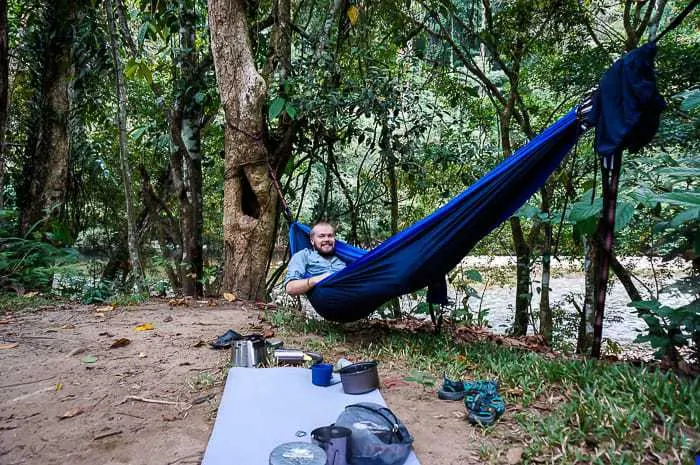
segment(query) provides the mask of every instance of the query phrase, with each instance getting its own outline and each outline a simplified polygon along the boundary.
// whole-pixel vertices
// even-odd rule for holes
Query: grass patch
[[[522,432],[519,444],[509,444],[505,447],[524,446],[523,463],[598,463],[603,464],[672,463],[694,463],[696,450],[700,447],[700,380],[679,377],[673,373],[625,364],[561,358],[551,359],[535,354],[483,343],[466,345],[455,342],[449,334],[414,333],[373,326],[363,329],[363,323],[340,324],[319,320],[309,320],[294,312],[279,309],[267,317],[280,328],[281,335],[316,335],[308,339],[310,347],[305,348],[330,353],[341,344],[359,359],[372,359],[391,364],[406,373],[419,374],[426,387],[431,376],[438,382],[444,372],[450,377],[466,379],[499,379],[502,394],[511,410],[506,412]],[[485,448],[480,452],[483,458],[496,463],[503,459],[495,449]],[[487,430],[485,434],[499,434],[496,426]]]
[[[44,307],[57,305],[65,302],[65,300],[48,295],[39,294],[28,297],[18,295],[15,293],[0,293],[0,311],[7,312],[21,312],[41,309]]]

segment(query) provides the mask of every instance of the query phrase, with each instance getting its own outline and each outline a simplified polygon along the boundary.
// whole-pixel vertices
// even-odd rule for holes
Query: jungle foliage
[[[414,2],[305,1],[268,0],[245,3],[251,53],[266,83],[263,139],[269,154],[291,143],[291,156],[272,168],[295,218],[310,223],[323,218],[337,224],[340,238],[369,248],[439,207],[580,101],[617,57],[661,31],[689,2],[580,1],[520,0],[510,2],[421,0]],[[104,300],[119,292],[133,293],[134,275],[128,245],[125,187],[135,200],[134,229],[150,293],[219,293],[225,260],[224,224],[241,218],[224,218],[225,146],[227,123],[220,104],[209,35],[208,6],[203,0],[85,2],[79,11],[61,9],[69,1],[10,0],[6,9],[9,99],[0,164],[0,283],[5,291],[49,290],[70,275],[86,285],[81,298]],[[700,16],[696,11],[661,41],[657,60],[659,88],[668,103],[658,135],[640,154],[625,154],[616,223],[616,254],[686,260],[689,265],[678,286],[691,304],[673,311],[660,303],[661,289],[645,287],[628,275],[630,300],[650,327],[645,339],[664,350],[698,342],[700,247]],[[517,256],[526,269],[517,306],[525,305],[524,330],[531,324],[552,340],[549,283],[532,283],[530,269],[556,256],[587,257],[601,212],[599,165],[587,136],[545,186],[512,219],[480,242],[472,254]],[[450,277],[461,296],[445,315],[475,325],[487,317],[461,297],[478,300],[473,272],[461,269]],[[254,253],[271,257],[266,285],[270,293],[278,285],[287,257],[284,222],[278,213],[276,243]],[[116,64],[124,66],[128,166],[120,161]],[[42,128],[64,128],[69,151],[64,165],[51,160],[52,147],[40,144]],[[112,60],[106,9],[111,7],[117,23],[118,60]],[[26,188],[38,171],[62,191],[41,192],[40,185]],[[68,106],[61,112],[54,93],[55,76],[62,76]],[[64,68],[46,59],[63,43]],[[279,34],[288,34],[289,56],[278,56]],[[256,197],[244,188],[241,197],[256,210]],[[540,314],[530,308],[532,295],[540,297]],[[270,64],[288,60],[288,73]],[[281,27],[287,9],[292,23]],[[584,291],[576,304],[586,308]],[[132,182],[125,186],[125,169]]]

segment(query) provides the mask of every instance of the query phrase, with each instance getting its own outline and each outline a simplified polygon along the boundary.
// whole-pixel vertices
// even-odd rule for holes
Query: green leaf
[[[633,218],[635,213],[635,209],[634,205],[628,202],[619,202],[616,208],[615,217],[615,231],[619,231],[625,228],[630,222]]]
[[[81,359],[81,362],[87,364],[92,364],[96,363],[97,359],[94,355],[87,355]]]
[[[198,91],[198,93],[197,91],[193,97],[193,98],[196,103],[201,105],[204,101],[205,97],[205,93]]]
[[[685,97],[680,107],[682,111],[691,111],[700,107],[700,90],[694,90],[694,91],[686,93]]]
[[[591,204],[587,199],[574,203],[569,213],[569,221],[576,223],[592,218],[596,218],[599,216],[602,209],[602,199],[597,199]]]
[[[479,97],[479,89],[476,87],[465,87],[464,89],[467,94],[468,95],[472,97]]]
[[[686,167],[667,167],[656,170],[657,173],[671,176],[676,177],[686,178],[691,177],[693,178],[700,177],[700,168]]]
[[[574,231],[575,235],[584,236],[591,236],[595,233],[597,226],[597,217],[591,217],[585,220],[577,222],[574,227]]]
[[[131,139],[135,141],[139,141],[147,130],[148,130],[148,126],[142,126],[136,128],[132,131],[130,135]]]
[[[629,197],[634,200],[649,208],[654,208],[658,203],[657,194],[652,191],[652,190],[645,186],[640,186],[634,191],[629,194]]]
[[[288,102],[287,103],[285,107],[285,111],[291,119],[295,119],[298,112],[296,107],[292,104]]]
[[[135,76],[138,71],[139,67],[139,65],[137,61],[133,59],[129,59],[125,65],[124,68],[124,73],[125,77],[131,79]]]
[[[141,63],[139,67],[139,76],[146,81],[146,82],[151,83],[153,79],[152,72],[148,66],[144,63]]]
[[[671,192],[660,195],[657,199],[658,201],[674,205],[686,206],[695,207],[700,207],[700,192],[681,191],[677,192]]]
[[[277,118],[282,111],[285,105],[286,101],[283,97],[278,96],[271,102],[268,111],[268,116],[269,120],[273,120],[273,119]]]
[[[670,226],[675,228],[687,222],[695,221],[696,220],[700,220],[700,208],[690,208],[680,213],[673,218],[670,222]]]
[[[475,269],[471,269],[466,272],[465,275],[468,279],[477,282],[483,282],[483,278],[479,271]]]
[[[146,35],[151,25],[148,21],[147,21],[143,23],[139,29],[139,34],[138,32],[137,40],[138,48],[141,49],[145,40]]]
[[[650,310],[654,310],[658,309],[661,305],[658,301],[654,300],[649,301],[633,301],[628,304],[628,306],[633,307],[639,309]]]

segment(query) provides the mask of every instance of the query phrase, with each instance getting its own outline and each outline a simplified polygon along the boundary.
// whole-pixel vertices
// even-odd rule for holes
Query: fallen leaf
[[[275,332],[271,329],[266,329],[263,334],[263,337],[267,339],[268,338],[272,338],[275,334]]]
[[[383,383],[386,388],[389,389],[399,386],[409,386],[409,383],[399,379],[388,379],[383,382]]]
[[[144,323],[140,325],[139,325],[134,328],[134,330],[139,331],[147,331],[155,329],[155,328],[152,323]]]
[[[224,299],[230,302],[232,302],[236,300],[236,295],[232,293],[223,293],[223,295]]]
[[[11,349],[16,347],[20,344],[16,342],[14,343],[12,343],[0,344],[0,349]]]
[[[521,462],[523,453],[524,451],[522,447],[515,447],[509,449],[506,454],[507,463],[510,465],[515,465]]]
[[[208,305],[209,307],[213,307],[217,306],[216,300],[215,302],[213,299],[211,299],[208,301]]]
[[[506,389],[505,392],[506,393],[513,396],[521,396],[523,395],[523,391],[522,389],[518,387],[513,387],[515,388]]]
[[[61,391],[61,388],[62,390],[63,384],[61,383],[56,383],[55,387],[55,391],[57,392]]]
[[[204,346],[206,343],[204,341],[200,340],[192,346],[195,348],[196,348]]]
[[[347,10],[347,15],[350,22],[353,26],[355,26],[358,20],[359,16],[359,10],[356,6],[352,5]]]
[[[105,315],[104,313],[100,312],[95,312],[94,315],[96,317],[104,317]]]
[[[102,313],[111,311],[115,309],[115,307],[110,305],[106,306],[103,306],[95,308],[95,312],[99,312]]]
[[[110,346],[110,349],[124,347],[130,344],[131,342],[129,339],[125,338],[118,338],[120,339],[116,339]]]
[[[68,330],[69,329],[75,329],[75,325],[71,324],[68,324],[61,326],[60,329]]]
[[[85,410],[81,407],[77,407],[67,411],[61,416],[58,418],[61,420],[74,417],[81,414],[85,412]]]
[[[93,364],[97,362],[97,358],[93,355],[87,355],[81,359],[81,362],[87,364]]]
[[[36,291],[33,291],[31,292],[26,293],[22,296],[25,298],[31,298],[36,296],[40,293]]]

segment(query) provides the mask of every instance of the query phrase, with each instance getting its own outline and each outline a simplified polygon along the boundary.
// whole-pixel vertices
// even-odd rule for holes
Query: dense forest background
[[[655,37],[691,2],[668,0],[522,0],[502,1],[435,0],[366,2],[347,0],[200,1],[118,0],[4,1],[0,1],[0,214],[0,284],[6,292],[49,291],[90,303],[125,294],[137,299],[169,292],[198,296],[231,292],[244,299],[266,299],[280,280],[288,255],[279,187],[294,217],[308,224],[323,218],[337,225],[340,238],[370,248],[445,203],[582,100],[616,58]],[[616,245],[611,267],[649,327],[648,339],[665,354],[700,337],[700,155],[700,15],[696,10],[659,42],[657,85],[668,102],[657,137],[640,153],[624,155],[616,218]],[[472,253],[517,257],[514,335],[524,334],[534,317],[540,333],[551,339],[553,321],[548,292],[552,256],[585,257],[586,294],[580,306],[579,352],[590,350],[595,306],[594,274],[600,246],[596,233],[602,207],[599,164],[586,135],[542,189],[506,223],[483,240]],[[675,310],[658,303],[658,289],[644,289],[616,257],[627,255],[685,259],[691,263],[688,275],[678,283],[695,301]],[[538,310],[531,310],[533,264],[542,267]],[[450,276],[453,285],[468,287],[475,273]]]

